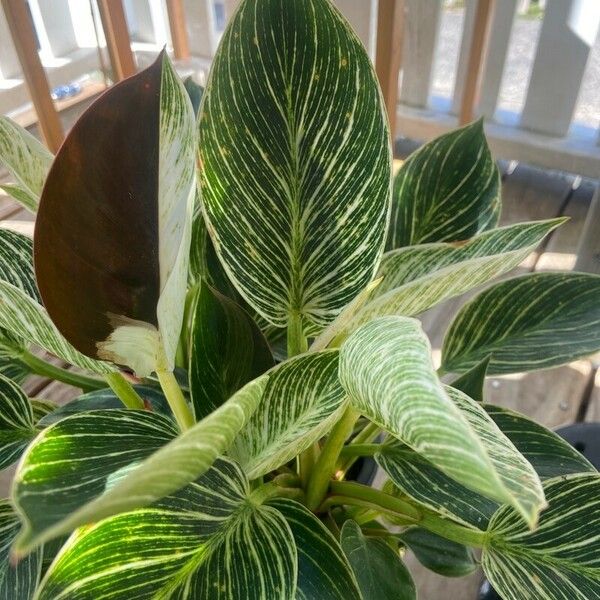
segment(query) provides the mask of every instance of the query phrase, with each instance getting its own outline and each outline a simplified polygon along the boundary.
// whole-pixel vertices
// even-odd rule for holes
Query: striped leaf
[[[397,553],[381,539],[371,538],[364,536],[359,526],[353,521],[349,520],[344,523],[341,533],[341,545],[351,565],[358,582],[362,595],[362,600],[416,600],[416,589],[409,572]]]
[[[258,408],[235,440],[231,453],[251,479],[261,476],[290,461],[326,433],[340,417],[345,408],[345,393],[338,380],[338,352],[334,350],[307,354],[288,360],[271,373]]]
[[[192,403],[197,421],[206,416],[221,405],[246,383],[267,371],[274,363],[268,344],[258,327],[247,313],[233,301],[218,292],[205,283],[201,283],[197,289],[194,299],[191,303],[191,324],[189,332],[189,381]]]
[[[277,509],[285,518],[292,532],[297,551],[298,568],[297,585],[295,600],[363,600],[354,574],[338,542],[320,520],[313,515],[308,509],[295,501],[281,498],[270,501],[268,505]]]
[[[61,421],[43,431],[26,451],[18,468],[13,484],[13,499],[17,510],[22,517],[24,530],[17,543],[17,547],[28,548],[68,531],[62,525],[81,507],[103,494],[111,477],[119,471],[144,459],[176,437],[178,429],[170,419],[145,411],[119,410],[97,410],[72,416]]]
[[[383,280],[374,291],[370,300],[353,320],[347,331],[378,316],[393,314],[413,316],[422,312],[444,300],[463,293],[513,269],[539,244],[548,233],[563,223],[563,219],[517,224],[483,233],[464,243],[446,243],[426,244],[398,249],[385,254],[378,274]]]
[[[41,548],[23,559],[16,565],[12,565],[10,559],[10,548],[19,531],[21,525],[18,517],[8,500],[2,499],[0,503],[0,600],[30,600],[33,596],[41,575],[43,550]]]
[[[498,507],[498,503],[470,490],[449,477],[420,455],[404,444],[395,441],[382,445],[381,450],[376,456],[377,462],[401,492],[420,504],[442,516],[465,525],[484,530]]]
[[[40,587],[36,600],[82,600],[101,598],[105,600],[129,600],[133,598],[173,598],[195,600],[236,600],[243,598],[250,600],[294,600],[297,571],[294,539],[285,519],[276,509],[253,501],[243,472],[232,462],[220,459],[204,476],[171,496],[146,508],[116,516],[76,532],[51,566]]]
[[[487,356],[491,356],[487,374],[503,374],[547,368],[569,362],[600,350],[600,276],[580,273],[535,273],[507,280],[490,287],[464,306],[458,313],[446,334],[442,350],[442,368],[447,372],[461,372],[469,369]]]
[[[114,409],[122,411],[124,402],[109,388],[104,388],[84,394],[62,406],[56,407],[45,414],[38,423],[43,426],[49,426],[67,417],[85,412]],[[138,385],[132,386],[144,403],[147,410],[173,419],[172,413],[165,397],[161,391],[153,387]]]
[[[18,459],[27,445],[37,434],[31,405],[26,395],[16,383],[0,374],[0,469],[7,467]]]
[[[471,549],[461,544],[448,540],[425,529],[412,527],[395,536],[403,543],[410,548],[422,565],[434,572],[447,577],[461,577],[469,574],[476,570],[478,565]]]
[[[499,171],[493,160],[484,135],[482,119],[471,124],[436,138],[416,151],[404,163],[395,177],[392,196],[392,215],[387,244],[388,249],[434,242],[450,242],[468,239],[483,231],[494,227],[498,220],[501,208]]]
[[[546,505],[541,483],[534,469],[527,459],[488,415],[482,406],[461,392],[446,385],[445,390],[454,404],[465,418],[482,443],[510,499],[505,501],[516,509],[530,526],[535,526],[540,511]],[[416,459],[412,465],[410,452],[406,448],[383,445],[383,452],[378,457],[382,466],[390,476],[396,485],[411,495],[424,477],[431,477],[432,483],[421,491],[417,491],[416,499],[436,510],[436,504],[453,517],[476,526],[485,525],[486,517],[491,516],[491,505],[485,500],[474,502],[475,495],[465,487],[450,483],[443,473],[435,473],[435,466]],[[475,504],[471,509],[470,503]],[[482,520],[480,513],[485,516]]]
[[[218,457],[228,449],[237,434],[259,403],[268,377],[264,376],[244,387],[217,410],[172,441],[162,447],[133,468],[121,473],[122,477],[114,480],[114,484],[102,494],[69,514],[65,512],[65,518],[39,533],[40,527],[35,530],[31,528],[21,537],[16,547],[17,552],[24,553],[48,539],[70,532],[76,528],[124,512],[146,506],[169,495],[196,479],[207,471]],[[88,413],[60,421],[55,427],[92,414]],[[49,485],[48,501],[56,497]],[[21,485],[17,482],[14,494],[17,499]],[[107,411],[108,418],[115,411]],[[25,465],[27,454],[20,468]]]
[[[44,187],[35,228],[35,267],[40,292],[51,318],[68,341],[86,356],[126,365],[143,377],[156,370],[172,371],[182,323],[187,280],[192,213],[195,190],[195,164],[196,142],[195,118],[188,94],[163,51],[156,62],[147,69],[109,89],[78,120],[56,156]]]
[[[550,506],[541,516],[538,529],[532,532],[527,531],[518,517],[509,507],[501,507],[491,521],[488,532],[488,542],[483,551],[482,562],[486,574],[494,587],[505,600],[589,600],[600,597],[600,476],[596,474],[582,474],[552,479],[545,483],[545,492]]]
[[[1,185],[0,187],[31,212],[35,213],[46,177],[52,161],[52,154],[32,135],[7,117],[0,116],[0,163],[6,167],[15,181],[15,184]]]
[[[542,480],[564,475],[580,473],[594,473],[597,471],[580,452],[575,449],[560,436],[520,414],[507,409],[489,405],[484,405],[485,410],[503,433],[534,468]]]
[[[33,241],[29,238],[21,234],[4,229],[0,229],[0,280],[13,285],[23,291],[33,300],[40,302],[40,299],[36,284],[35,276],[33,268]]]
[[[483,402],[484,396],[485,379],[490,358],[488,355],[481,361],[451,382],[451,387],[461,391],[474,400],[479,402]]]
[[[388,215],[391,169],[391,150],[386,116],[373,67],[358,38],[329,0],[243,0],[224,34],[213,64],[201,106],[200,145],[202,195],[209,231],[229,275],[248,302],[272,324],[282,327],[301,318],[307,333],[317,331],[327,324],[363,289],[374,275],[383,247]]]
[[[383,317],[372,321],[355,331],[341,347],[339,376],[354,408],[388,431],[457,482],[500,502],[521,504],[506,486],[481,440],[467,418],[451,399],[438,379],[432,363],[430,345],[417,320],[403,317]]]

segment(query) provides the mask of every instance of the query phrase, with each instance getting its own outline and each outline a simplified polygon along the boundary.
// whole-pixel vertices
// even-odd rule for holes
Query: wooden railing
[[[516,13],[524,0],[467,0],[454,88],[445,99],[432,94],[433,67],[439,48],[441,14],[446,0],[334,0],[365,44],[375,63],[396,135],[426,140],[460,124],[484,115],[490,143],[497,156],[597,177],[600,173],[600,136],[591,130],[573,126],[573,117],[579,92],[586,75],[586,65],[600,26],[600,0],[548,0],[522,111],[509,115],[497,109]],[[26,82],[46,140],[54,148],[63,136],[47,89],[98,68],[98,53],[94,39],[107,48],[114,81],[128,75],[151,56],[166,44],[181,63],[193,70],[207,70],[228,16],[235,10],[239,0],[55,0],[28,0],[31,18],[26,14],[26,0],[0,0],[5,12],[0,14],[0,112],[5,113],[24,103],[22,82]],[[91,17],[91,8],[98,18],[96,24]],[[100,32],[92,28],[100,22]]]

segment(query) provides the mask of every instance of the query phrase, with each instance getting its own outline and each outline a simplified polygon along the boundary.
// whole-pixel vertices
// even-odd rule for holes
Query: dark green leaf
[[[193,109],[195,115],[197,116],[200,105],[203,92],[203,88],[199,85],[194,82],[193,77],[190,76],[185,79],[183,83],[186,91],[190,99]]]
[[[37,434],[31,405],[26,395],[16,383],[0,374],[0,469],[7,467],[18,459],[29,443]]]
[[[539,526],[534,532],[528,531],[518,516],[510,507],[501,507],[490,522],[488,532],[488,541],[483,551],[482,564],[487,577],[504,600],[588,600],[600,598],[600,476],[596,474],[579,474],[547,480],[544,490],[550,506],[541,514]]]
[[[10,548],[20,529],[19,519],[8,500],[0,500],[0,600],[30,600],[38,584],[42,566],[42,551],[41,547],[17,563],[16,567],[10,563]]]
[[[447,372],[462,372],[471,368],[487,356],[491,356],[487,374],[503,374],[547,368],[569,362],[600,350],[600,276],[580,273],[534,273],[503,281],[487,289],[463,307],[458,313],[445,336],[442,352],[442,368]]]
[[[484,393],[485,379],[490,359],[489,355],[480,362],[475,365],[462,375],[455,379],[450,383],[451,387],[461,391],[474,400],[482,403],[484,399],[483,395]]]
[[[285,327],[290,318],[302,318],[306,333],[312,333],[329,323],[371,280],[383,249],[389,203],[391,158],[387,121],[371,60],[350,27],[328,0],[244,0],[232,18],[214,60],[201,107],[200,146],[202,196],[210,235],[231,279],[248,303],[274,325]]]
[[[355,522],[350,520],[344,523],[341,535],[341,545],[356,576],[362,595],[363,600],[416,600],[416,590],[410,574],[397,553],[392,550],[383,540],[365,537],[360,528]]]
[[[558,435],[524,416],[510,410],[486,404],[484,408],[500,429],[535,469],[541,479],[548,479],[557,476],[596,471],[584,456]]]
[[[323,523],[302,505],[292,500],[276,499],[267,504],[276,508],[285,518],[292,531],[298,554],[298,572],[296,600],[363,600],[353,572],[339,544]]]
[[[472,551],[466,546],[450,541],[424,529],[416,527],[407,529],[396,536],[410,548],[420,562],[427,568],[446,577],[461,577],[472,573],[478,566]]]
[[[196,134],[194,113],[188,95],[163,51],[152,66],[112,87],[98,98],[74,125],[57,154],[44,187],[35,228],[35,267],[40,292],[50,317],[67,340],[84,355],[128,365],[142,377],[155,370],[172,370],[182,321],[187,280],[192,211],[195,191]]]
[[[200,283],[191,306],[191,322],[189,348],[189,380],[192,402],[197,420],[206,416],[219,407],[240,388],[272,367],[274,362],[267,343],[264,337],[249,315],[233,301],[214,290],[205,283]]]
[[[24,545],[33,539],[51,539],[64,531],[54,532],[75,510],[103,494],[109,480],[116,472],[142,460],[177,436],[177,428],[173,421],[157,414],[144,411],[124,410],[99,410],[74,415],[59,422],[43,431],[29,447],[16,473],[13,485],[13,496],[15,505],[23,520],[24,530],[19,543]]]
[[[496,226],[500,212],[500,178],[486,141],[483,129],[483,119],[441,136],[420,148],[404,163],[395,178],[392,199],[392,218],[387,244],[388,249],[433,242],[451,242],[469,239],[478,233]]]
[[[41,585],[37,600],[124,600],[154,598],[173,598],[195,600],[294,600],[296,579],[296,551],[293,536],[285,519],[277,509],[252,501],[243,472],[231,461],[219,460],[200,479],[150,507],[119,515],[78,531],[68,546],[54,562]]]

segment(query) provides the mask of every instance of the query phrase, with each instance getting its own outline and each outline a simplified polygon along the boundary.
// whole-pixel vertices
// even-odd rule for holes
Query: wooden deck
[[[570,217],[570,221],[553,233],[551,237],[516,269],[512,274],[537,271],[570,270],[574,267],[579,240],[587,212],[598,182],[561,173],[537,170],[522,164],[503,165],[503,205],[502,224],[564,216]],[[600,375],[594,360],[580,360],[569,365],[545,371],[513,376],[491,378],[488,383],[488,398],[490,402],[517,410],[552,428],[576,421],[589,420],[600,420]],[[480,572],[462,579],[450,579],[435,575],[419,566],[414,557],[408,555],[406,559],[417,583],[421,600],[474,600],[481,577]],[[462,297],[447,302],[425,313],[423,320],[437,357],[444,332],[453,315],[466,299]],[[62,404],[77,396],[79,390],[33,376],[25,382],[24,388],[30,396],[50,399]],[[33,217],[7,197],[0,196],[0,226],[31,233]],[[6,495],[7,473],[0,480],[0,496]]]

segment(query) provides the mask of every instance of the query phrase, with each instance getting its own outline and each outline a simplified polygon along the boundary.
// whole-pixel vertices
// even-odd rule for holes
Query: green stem
[[[381,444],[364,444],[350,444],[346,446],[341,450],[340,454],[340,458],[354,458],[364,456],[372,456],[381,450]]]
[[[468,528],[439,517],[434,514],[425,514],[419,525],[420,526],[449,540],[465,545],[475,547],[482,547],[486,545],[488,535],[486,531]]]
[[[303,332],[302,318],[299,313],[291,313],[288,320],[287,337],[287,344],[288,358],[304,353],[308,350],[308,342]]]
[[[345,411],[340,420],[336,423],[326,441],[314,467],[307,488],[306,495],[308,508],[313,511],[321,504],[326,493],[331,479],[335,473],[338,458],[346,440],[351,433],[359,414],[349,406]]]
[[[33,372],[38,375],[56,380],[70,385],[79,388],[84,392],[88,392],[106,388],[107,384],[103,380],[77,373],[51,364],[43,360],[26,350],[25,350],[17,357]]]
[[[371,487],[354,482],[336,481],[332,481],[330,487],[331,491],[334,496],[342,496],[360,500],[372,506],[376,506],[389,512],[395,513],[399,516],[415,522],[422,521],[422,512],[412,505],[396,497]]]
[[[364,444],[369,444],[375,440],[382,429],[375,423],[369,422],[355,437],[348,446],[352,446]],[[342,460],[338,465],[338,470],[345,476],[348,471],[360,456],[361,455],[351,455],[346,460]]]
[[[117,372],[114,372],[109,374],[105,375],[105,379],[110,387],[121,400],[126,407],[130,409],[135,409],[144,410],[145,406],[143,401],[129,382],[125,379],[121,373]]]
[[[180,388],[172,372],[166,371],[157,371],[157,376],[159,380],[161,387],[178,423],[181,430],[185,431],[194,425],[195,421],[194,417]]]
[[[317,443],[314,443],[299,455],[298,456],[298,472],[302,487],[306,488],[310,479],[311,475],[319,453],[319,448]]]

